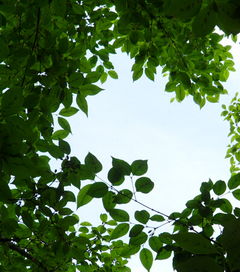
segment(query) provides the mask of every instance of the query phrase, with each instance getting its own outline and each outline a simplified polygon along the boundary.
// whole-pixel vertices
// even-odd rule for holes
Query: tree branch
[[[11,239],[1,238],[0,241],[1,242],[8,246],[8,248],[9,248],[14,251],[19,253],[22,256],[26,258],[34,263],[43,269],[43,271],[48,272],[50,271],[38,260],[34,257],[25,249],[21,248],[17,245],[13,243]]]

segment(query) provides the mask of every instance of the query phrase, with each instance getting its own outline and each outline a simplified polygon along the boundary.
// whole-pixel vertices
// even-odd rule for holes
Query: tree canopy
[[[210,180],[201,184],[199,195],[188,201],[184,210],[167,215],[136,200],[134,192],[148,194],[154,187],[154,183],[146,175],[148,168],[147,161],[138,159],[131,163],[116,158],[112,158],[112,167],[108,173],[108,180],[97,181],[96,177],[103,167],[100,161],[91,153],[87,154],[83,162],[71,155],[71,147],[66,138],[72,131],[67,118],[81,111],[88,115],[88,106],[86,98],[102,91],[98,83],[104,83],[108,77],[119,78],[110,59],[110,54],[116,54],[119,49],[135,61],[132,67],[132,79],[137,80],[144,74],[152,81],[156,76],[157,68],[161,67],[162,75],[169,77],[164,91],[173,93],[177,101],[190,98],[202,108],[206,102],[217,102],[220,95],[228,93],[222,83],[227,81],[230,71],[234,71],[234,63],[230,51],[231,47],[222,45],[222,38],[229,35],[235,43],[240,30],[239,1],[235,0],[134,0],[41,0],[2,0],[0,4],[0,212],[0,271],[62,271],[66,272],[115,271],[128,272],[127,261],[132,255],[139,254],[143,266],[150,271],[154,259],[161,260],[173,256],[173,268],[180,272],[200,271],[213,272],[234,272],[240,270],[239,243],[240,209],[223,196],[227,189],[236,200],[240,200],[240,175],[239,171],[240,151],[240,140],[239,119],[240,99],[235,95],[230,106],[224,106],[222,115],[230,124],[230,143],[227,152],[231,162],[231,176],[228,182]],[[70,208],[69,203],[75,203],[78,209],[95,198],[101,200],[106,213],[99,215],[102,224],[96,226],[79,218]],[[161,233],[157,225],[150,232],[145,229],[150,221],[158,223],[173,222],[173,233]],[[136,201],[141,207],[134,214],[135,225],[131,225],[127,208],[123,209],[120,205]],[[132,179],[134,190],[122,187],[126,178]],[[61,161],[61,169],[53,170],[50,163],[55,159]],[[78,189],[78,195],[73,194],[70,185]],[[56,123],[61,128],[56,130]],[[223,32],[217,31],[216,26]]]

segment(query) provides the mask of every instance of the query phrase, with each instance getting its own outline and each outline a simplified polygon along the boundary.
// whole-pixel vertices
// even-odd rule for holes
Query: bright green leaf
[[[89,185],[86,185],[82,188],[81,189],[78,194],[77,199],[77,208],[81,207],[81,206],[85,205],[91,201],[93,197],[88,194],[88,190],[90,189],[91,185],[92,184],[87,184]]]
[[[142,265],[147,269],[145,270],[150,271],[151,268],[153,263],[153,256],[150,250],[146,248],[143,248],[140,252],[140,258]]]
[[[78,111],[78,109],[74,107],[67,107],[69,108],[64,108],[58,113],[63,116],[69,117],[77,113]]]

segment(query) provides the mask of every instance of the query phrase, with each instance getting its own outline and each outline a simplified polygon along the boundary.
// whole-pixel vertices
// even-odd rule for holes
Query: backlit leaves
[[[151,216],[147,210],[137,210],[134,215],[137,222],[133,222],[130,230],[128,208],[114,208],[118,205],[126,204],[133,200],[140,203],[135,197],[135,192],[125,188],[115,191],[125,180],[134,179],[136,192],[149,193],[153,188],[153,183],[148,177],[140,177],[148,171],[147,160],[136,160],[130,165],[125,161],[114,158],[107,176],[111,184],[93,180],[102,169],[102,165],[94,155],[89,153],[82,164],[76,157],[70,157],[71,147],[66,140],[71,131],[69,118],[80,110],[88,115],[87,97],[95,95],[104,90],[97,85],[103,83],[109,78],[119,78],[110,59],[118,47],[133,60],[132,75],[134,82],[144,74],[149,80],[154,80],[159,69],[168,79],[165,90],[174,93],[178,102],[191,95],[200,108],[207,102],[217,102],[222,94],[228,93],[222,84],[234,69],[230,47],[220,43],[224,35],[212,32],[216,25],[227,34],[238,34],[240,27],[238,1],[149,1],[129,1],[125,0],[107,1],[81,1],[52,0],[48,1],[2,1],[0,9],[0,26],[1,30],[0,49],[0,169],[1,186],[0,191],[1,244],[0,253],[4,269],[14,271],[39,270],[46,271],[50,270],[73,271],[94,271],[103,270],[130,271],[126,266],[126,259],[139,252],[142,264],[149,272],[153,261],[151,250],[155,251],[159,260],[168,258],[173,252],[175,269],[180,272],[229,270],[224,264],[230,264],[230,270],[239,270],[239,256],[234,254],[239,251],[232,229],[238,234],[238,224],[234,219],[240,215],[239,208],[234,208],[229,200],[219,197],[226,192],[226,184],[221,180],[213,184],[203,184],[200,195],[187,202],[187,208],[181,213],[172,213],[165,222],[174,225],[174,235],[160,231],[164,218],[156,212]],[[235,198],[239,200],[239,127],[239,100],[236,95],[229,107],[224,109],[223,115],[230,124],[231,143],[226,156],[230,159],[232,176],[227,184]],[[71,202],[79,208],[89,203],[94,198],[100,203],[113,219],[109,219],[105,213],[100,216],[101,224],[97,226],[85,221],[80,221],[69,206]],[[224,253],[212,251],[216,244],[203,237],[216,237],[212,224],[218,224],[222,230],[217,239],[223,248]],[[121,238],[129,232],[129,244],[124,243]],[[188,233],[196,225],[200,233]],[[79,191],[77,195],[70,189],[73,184]],[[148,241],[150,248],[141,248]],[[148,226],[149,219],[154,226]],[[79,216],[84,220],[84,213]],[[52,164],[57,158],[57,164]]]

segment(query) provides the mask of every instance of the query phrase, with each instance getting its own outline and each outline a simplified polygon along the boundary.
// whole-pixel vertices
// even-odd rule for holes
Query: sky
[[[169,103],[173,94],[164,92],[164,88],[166,81],[159,72],[154,82],[144,77],[136,82],[132,82],[131,71],[131,62],[128,56],[122,54],[118,54],[111,57],[120,79],[116,80],[110,79],[100,87],[106,89],[97,95],[88,98],[89,112],[88,119],[82,112],[70,118],[73,133],[68,138],[72,148],[72,154],[83,160],[88,152],[92,153],[102,162],[104,169],[99,175],[104,181],[111,166],[111,156],[124,160],[130,163],[137,159],[147,159],[149,168],[146,175],[154,181],[155,185],[154,190],[146,195],[140,193],[137,199],[155,209],[167,214],[184,209],[186,202],[198,194],[201,182],[206,181],[210,178],[214,181],[221,179],[226,181],[230,177],[229,162],[224,158],[228,141],[229,124],[220,116],[222,104],[227,104],[238,90],[237,82],[238,78],[238,72],[232,73],[226,86],[229,91],[229,95],[222,96],[219,103],[207,103],[205,107],[200,110],[198,105],[194,103],[191,96],[187,97],[182,103],[175,102]],[[98,222],[99,214],[104,210],[96,209],[96,203],[81,208],[77,211],[82,221]],[[155,261],[151,272],[173,272],[171,261]],[[141,265],[137,255],[128,263],[133,272],[142,272],[146,271]],[[130,212],[143,209],[136,204],[126,205]],[[233,52],[236,61],[239,54],[239,47],[235,46]],[[171,230],[166,227],[159,231]]]

